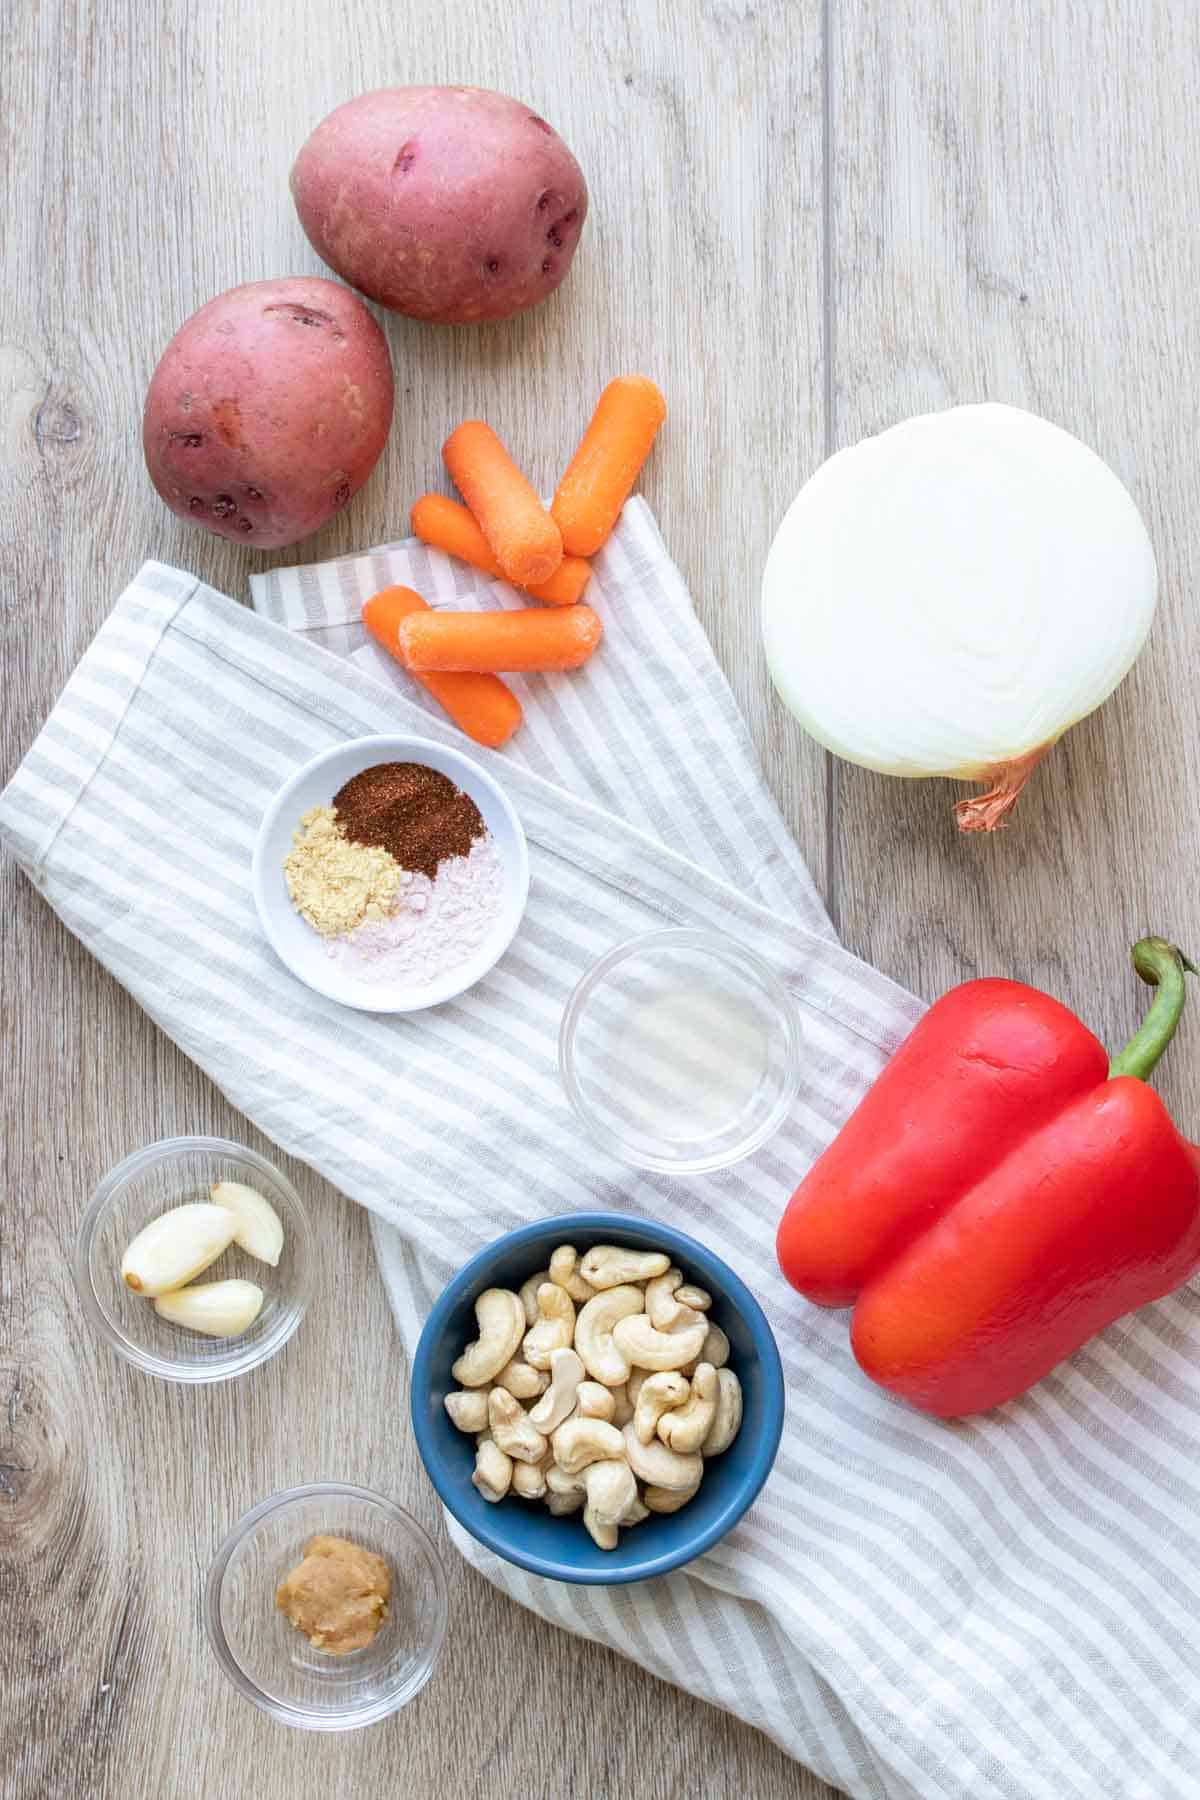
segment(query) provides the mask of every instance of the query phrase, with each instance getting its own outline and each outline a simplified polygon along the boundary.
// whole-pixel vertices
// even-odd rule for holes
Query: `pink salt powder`
[[[404,870],[396,906],[386,918],[366,921],[340,937],[329,940],[328,951],[348,976],[373,982],[384,981],[408,987],[423,987],[469,959],[483,944],[502,909],[504,894],[504,861],[490,832],[473,842],[469,854],[443,860],[433,881],[420,872]]]

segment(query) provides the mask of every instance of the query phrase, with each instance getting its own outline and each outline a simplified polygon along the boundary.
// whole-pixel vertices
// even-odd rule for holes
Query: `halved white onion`
[[[957,804],[963,830],[992,830],[1003,821],[1033,769],[1062,733],[1105,701],[1128,671],[1146,639],[1158,595],[1156,564],[1148,533],[1130,494],[1102,460],[1071,434],[1021,409],[989,402],[913,418],[831,457],[803,487],[779,526],[763,575],[762,625],[768,665],[781,698],[809,733],[838,756],[882,773],[910,777],[941,776],[989,782],[992,791]]]

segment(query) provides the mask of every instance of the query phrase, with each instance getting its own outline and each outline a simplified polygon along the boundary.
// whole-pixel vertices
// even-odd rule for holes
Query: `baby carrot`
[[[439,703],[455,723],[476,742],[497,749],[511,737],[522,721],[522,709],[515,695],[493,674],[465,673],[413,673],[415,678]],[[373,595],[363,606],[363,620],[373,637],[393,656],[403,663],[397,637],[403,621],[410,616],[430,612],[426,601],[412,589],[397,585]]]
[[[592,608],[583,603],[550,612],[534,608],[511,611],[475,612],[431,611],[409,615],[399,626],[399,649],[407,667],[424,678],[432,671],[546,671],[576,668],[590,657],[602,635],[601,620]]]
[[[648,455],[657,432],[666,415],[666,404],[656,384],[642,376],[618,377],[606,387],[580,443],[559,484],[550,511],[560,528],[564,547],[570,554],[587,557],[598,551],[608,537]]]
[[[424,542],[497,578],[504,578],[501,568],[471,512],[459,503],[441,494],[430,493],[421,497],[412,507],[411,522],[413,533]],[[581,558],[564,557],[559,567],[547,581],[528,584],[527,591],[535,598],[553,605],[568,605],[579,599],[590,577],[590,565]]]
[[[543,507],[536,492],[517,467],[493,430],[481,420],[468,420],[457,428],[443,444],[443,457],[449,473],[465,499],[506,577],[522,586],[550,579],[562,561],[562,541],[558,526]]]

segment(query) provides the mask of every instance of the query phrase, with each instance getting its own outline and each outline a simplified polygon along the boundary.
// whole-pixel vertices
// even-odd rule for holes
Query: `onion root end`
[[[965,833],[990,833],[1004,827],[1020,795],[1037,766],[1053,746],[1053,741],[1042,745],[1025,755],[995,766],[987,772],[986,778],[991,784],[985,793],[960,800],[954,808],[959,830]]]

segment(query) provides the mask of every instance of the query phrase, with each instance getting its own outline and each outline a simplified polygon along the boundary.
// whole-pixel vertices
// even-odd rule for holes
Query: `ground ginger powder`
[[[288,891],[296,908],[320,936],[332,937],[344,934],[368,919],[381,919],[392,910],[401,883],[401,869],[394,857],[380,846],[367,846],[349,841],[333,807],[319,806],[308,810],[302,817],[284,866]]]

